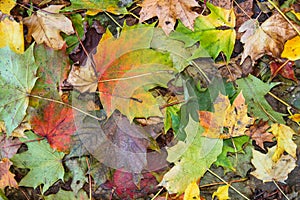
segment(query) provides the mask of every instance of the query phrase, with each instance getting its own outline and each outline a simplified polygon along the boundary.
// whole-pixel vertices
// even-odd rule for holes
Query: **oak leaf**
[[[144,0],[141,5],[142,8],[140,12],[140,22],[142,22],[153,17],[157,16],[159,21],[158,26],[162,28],[168,36],[173,29],[176,23],[176,19],[180,19],[183,24],[193,31],[194,21],[199,14],[192,10],[193,7],[199,7],[199,4],[194,0],[168,0],[164,1],[158,0]]]
[[[31,35],[38,44],[44,43],[56,50],[61,49],[65,43],[63,39],[60,34],[61,31],[69,35],[74,33],[74,31],[71,20],[66,17],[58,12],[65,5],[50,5],[50,6],[40,10],[33,14],[32,16],[24,18],[23,22],[28,28],[28,33],[26,39],[29,42],[31,42]]]
[[[46,138],[52,148],[59,150],[57,151],[62,151],[67,152],[69,149],[71,141],[71,135],[75,132],[76,128],[74,122],[73,112],[71,108],[66,107],[62,107],[62,106],[51,101],[47,106],[45,106],[40,115],[36,115],[32,117],[31,122],[32,127],[35,133]]]
[[[241,91],[235,99],[232,105],[230,105],[230,102],[227,96],[220,94],[217,98],[214,103],[214,113],[207,111],[199,111],[199,116],[200,124],[205,130],[203,136],[214,138],[227,138],[239,136],[244,134],[247,129],[247,126],[253,123],[255,119],[248,117],[247,112],[247,105],[245,104],[245,100]]]
[[[277,162],[274,162],[272,158],[273,155],[277,149],[275,146],[269,149],[267,154],[260,153],[260,152],[253,149],[252,150],[253,154],[253,158],[251,161],[254,166],[256,169],[255,171],[251,172],[252,175],[261,180],[264,182],[276,181],[283,182],[288,178],[288,174],[296,167],[296,160],[290,155],[285,155],[281,156]]]
[[[269,131],[273,133],[273,134],[276,138],[277,142],[277,147],[272,158],[273,161],[276,162],[282,157],[283,153],[286,152],[294,158],[296,158],[296,152],[297,146],[293,141],[292,139],[294,134],[296,134],[291,128],[283,124],[279,124],[275,123],[277,124],[272,124],[271,128]]]
[[[253,64],[258,59],[264,55],[267,54],[274,57],[280,57],[281,52],[282,52],[284,47],[284,43],[288,40],[297,35],[297,33],[289,23],[279,14],[274,14],[264,22],[260,26],[257,20],[251,19],[242,24],[238,31],[241,32],[245,32],[241,38],[241,42],[245,44],[243,54],[242,53],[241,63],[243,63],[247,56],[250,56]]]
[[[263,149],[266,150],[263,143],[266,142],[273,142],[274,135],[270,134],[267,130],[269,129],[269,126],[267,121],[260,120],[258,123],[256,123],[249,127],[250,128],[246,131],[246,135],[250,136],[251,139],[255,141],[258,146]]]
[[[18,185],[15,179],[14,178],[15,175],[9,171],[10,165],[11,167],[12,163],[8,158],[3,158],[1,162],[0,160],[0,189],[4,189],[7,186],[11,187],[18,188]]]
[[[289,40],[285,43],[283,53],[282,51],[281,57],[289,59],[294,61],[300,59],[300,36],[297,36]]]

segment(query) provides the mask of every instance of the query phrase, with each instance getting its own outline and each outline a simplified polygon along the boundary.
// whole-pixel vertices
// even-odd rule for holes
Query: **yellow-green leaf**
[[[287,58],[294,61],[300,59],[300,36],[297,36],[289,40],[285,43],[283,53],[282,51],[281,57],[286,58]]]
[[[226,200],[230,199],[229,196],[228,192],[229,186],[230,185],[224,185],[226,186],[222,186],[218,187],[217,191],[213,193],[212,198],[213,200],[215,196],[216,198],[217,196],[218,200]]]

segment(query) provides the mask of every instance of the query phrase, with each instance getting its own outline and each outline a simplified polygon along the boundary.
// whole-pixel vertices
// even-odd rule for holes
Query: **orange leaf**
[[[15,175],[9,171],[9,169],[12,164],[9,159],[5,158],[3,158],[1,162],[0,160],[0,188],[3,189],[7,186],[11,187],[18,188],[18,185],[15,179],[14,178]]]
[[[37,115],[33,117],[31,121],[32,127],[35,133],[46,138],[52,148],[59,150],[57,151],[62,151],[67,152],[70,146],[71,140],[71,135],[75,132],[76,128],[74,123],[74,119],[72,109],[64,107],[53,102],[51,102],[44,108],[42,116]]]

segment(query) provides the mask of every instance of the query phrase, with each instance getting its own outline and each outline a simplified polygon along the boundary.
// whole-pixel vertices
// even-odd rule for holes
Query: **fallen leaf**
[[[156,0],[144,0],[140,6],[142,7],[140,14],[140,22],[146,21],[146,20],[157,16],[159,21],[158,26],[162,28],[168,36],[173,29],[176,23],[176,19],[180,19],[183,24],[190,29],[193,30],[194,22],[199,14],[191,9],[195,7],[199,7],[199,4],[194,0],[168,0],[164,1]]]
[[[0,135],[0,159],[6,158],[10,159],[14,155],[16,154],[18,150],[21,145],[21,144],[18,138],[13,139],[12,137],[6,137],[6,135],[4,134],[2,135]]]
[[[263,143],[266,142],[273,142],[274,135],[273,135],[268,132],[269,126],[267,121],[259,120],[258,122],[250,126],[248,130],[246,131],[246,135],[248,135],[251,139],[255,141],[256,143],[261,149],[266,150]]]
[[[27,121],[23,121],[17,128],[15,128],[11,135],[13,137],[22,137],[26,138],[25,133],[24,135],[24,131],[29,130],[31,130],[31,126],[30,125]],[[5,123],[2,121],[0,121],[0,132],[2,132],[6,133]]]
[[[289,61],[285,64],[286,63],[276,62],[271,62],[270,64],[271,74],[273,79],[278,73],[284,77],[296,81],[294,82],[298,82],[298,81],[295,75],[293,67],[294,66],[294,62],[293,61]]]
[[[294,121],[294,122],[299,123],[300,121],[300,114],[295,114],[288,117]]]
[[[227,10],[213,5],[209,3],[206,4],[210,11],[210,14],[206,16],[201,15],[196,18],[193,31],[187,28],[180,22],[177,27],[175,32],[170,35],[172,39],[173,38],[184,42],[187,47],[191,46],[200,41],[200,47],[204,49],[214,60],[222,51],[225,55],[228,63],[234,48],[236,33],[234,29],[235,25],[235,15],[233,9]]]
[[[82,158],[72,159],[68,159],[65,163],[69,170],[72,175],[72,178],[71,187],[74,193],[75,194],[77,195],[80,190],[87,181],[88,183],[88,179],[86,176],[87,170],[86,157],[82,157]]]
[[[7,186],[11,187],[18,188],[18,185],[15,179],[14,178],[15,175],[9,171],[10,167],[12,164],[12,162],[7,158],[3,158],[0,162],[0,189],[4,189]]]
[[[59,151],[68,152],[71,145],[71,136],[76,130],[72,109],[68,107],[65,107],[53,102],[51,102],[42,109],[38,115],[33,116],[30,122],[35,133],[47,139],[51,147]]]
[[[2,13],[10,15],[8,14],[10,14],[10,10],[16,5],[16,2],[13,0],[1,0],[0,5],[0,10]]]
[[[88,200],[90,199],[84,190],[80,190],[78,194],[76,194],[72,191],[66,191],[62,189],[59,189],[59,190],[56,194],[52,194],[45,196],[44,197],[45,200],[56,200],[60,199],[69,200],[76,200],[74,199],[81,200]]]
[[[195,182],[193,182],[189,184],[186,189],[184,193],[184,200],[200,200],[200,190],[198,184]]]
[[[216,161],[219,154],[222,152],[223,140],[204,137],[201,136],[203,129],[199,127],[199,123],[195,121],[189,115],[189,121],[187,126],[185,127],[185,131],[187,136],[184,142],[180,141],[175,145],[167,149],[168,153],[167,160],[175,164],[164,176],[162,180],[159,185],[163,186],[167,189],[170,194],[176,193],[180,194],[185,191],[189,184],[197,180],[203,176],[212,163]]]
[[[35,188],[42,184],[43,184],[43,188],[41,190],[42,194],[53,184],[60,179],[63,180],[64,174],[64,168],[62,164],[62,160],[65,154],[61,152],[54,151],[45,140],[40,140],[43,139],[38,137],[32,132],[30,131],[25,133],[28,139],[20,138],[21,141],[27,144],[28,150],[22,153],[14,155],[14,156],[11,160],[14,166],[21,168],[27,168],[31,170],[22,178],[18,186],[22,186],[31,187]],[[37,140],[33,143],[32,140]],[[30,142],[25,142],[29,140]]]
[[[63,32],[69,35],[74,33],[74,29],[73,29],[71,20],[70,20],[62,14],[59,13],[59,10],[65,5],[51,5],[47,7],[38,11],[29,17],[24,18],[23,23],[28,27],[28,31],[26,39],[29,42],[31,42],[31,35],[38,44],[44,43],[48,46],[56,50],[61,49],[65,43],[59,32]]]
[[[19,126],[26,114],[26,112],[29,102],[29,98],[28,94],[30,94],[32,89],[34,86],[37,79],[36,74],[38,67],[35,62],[33,54],[33,45],[31,45],[25,52],[24,54],[18,54],[14,53],[8,48],[0,48],[0,57],[2,58],[0,61],[0,88],[1,86],[0,95],[1,96],[0,103],[0,120],[4,120],[6,127],[7,135],[10,136],[15,128]]]
[[[6,46],[8,46],[16,53],[23,53],[24,51],[24,43],[23,30],[23,26],[22,22],[18,23],[17,22],[6,18],[2,21],[0,21],[0,48],[2,48]],[[1,1],[0,3],[1,5]]]
[[[291,128],[283,124],[272,124],[271,128],[269,131],[270,133],[271,131],[276,138],[277,142],[277,147],[272,158],[273,161],[276,162],[282,157],[283,153],[286,152],[294,158],[296,159],[296,152],[297,146],[293,141],[292,139],[294,134],[296,134]]]
[[[285,43],[283,51],[281,55],[281,57],[286,58],[293,61],[300,59],[300,37],[298,34],[297,36],[289,40]]]
[[[297,166],[296,161],[292,156],[288,155],[283,155],[279,158],[277,162],[274,162],[272,159],[273,155],[277,149],[275,146],[269,149],[267,154],[260,153],[260,152],[253,149],[252,150],[253,154],[253,158],[251,161],[254,166],[256,169],[255,171],[251,172],[252,175],[261,180],[264,182],[276,181],[283,182],[288,178],[288,174]]]
[[[233,103],[231,107],[228,97],[221,94],[217,97],[214,103],[214,113],[207,111],[199,111],[199,116],[200,124],[205,130],[202,135],[206,137],[217,138],[225,138],[236,137],[242,135],[244,135],[246,130],[248,129],[247,126],[253,123],[255,119],[248,117],[247,112],[247,105],[245,104],[245,100],[241,91]]]
[[[280,55],[283,50],[285,42],[290,39],[297,35],[296,31],[293,28],[280,14],[274,14],[264,22],[260,26],[257,20],[251,19],[247,21],[239,28],[238,32],[245,32],[241,38],[241,42],[245,44],[244,49],[241,60],[241,63],[243,63],[247,56],[251,56],[252,64],[258,59],[264,55],[267,54],[274,57],[280,57]]]
[[[224,185],[226,186],[219,186],[216,192],[213,193],[212,198],[213,200],[215,196],[216,198],[217,196],[218,200],[226,200],[230,199],[228,192],[229,188],[229,185]]]
[[[236,25],[235,29],[238,30],[241,25],[246,21],[249,20],[249,16],[252,16],[254,14],[253,10],[253,6],[254,2],[251,0],[246,0],[244,1],[237,3],[239,4],[234,4],[234,10],[236,17]],[[242,35],[240,32],[237,32],[237,39],[240,39]]]
[[[248,105],[249,114],[258,118],[262,119],[266,121],[270,120],[271,121],[281,123],[285,123],[283,116],[285,115],[275,111],[274,110],[267,101],[266,102],[265,96],[274,86],[278,84],[279,83],[270,83],[272,84],[265,83],[261,80],[252,75],[249,75],[248,77],[240,79],[236,81],[238,85],[238,91],[246,91],[244,94],[246,101]]]

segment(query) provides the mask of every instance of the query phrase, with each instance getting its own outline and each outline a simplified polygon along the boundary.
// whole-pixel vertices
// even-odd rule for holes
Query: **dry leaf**
[[[200,200],[200,190],[198,184],[195,182],[193,182],[189,184],[185,190],[184,199],[185,200]]]
[[[274,14],[272,16],[259,26],[258,21],[253,19],[247,21],[239,28],[238,32],[245,32],[241,38],[241,42],[245,43],[241,61],[241,64],[245,60],[247,56],[250,56],[252,60],[252,65],[258,59],[264,55],[267,54],[274,57],[280,57],[281,52],[283,51],[284,43],[293,37],[297,34],[291,25],[279,14]]]
[[[246,131],[246,135],[248,135],[253,140],[255,140],[256,144],[261,148],[265,150],[263,142],[273,142],[274,135],[273,135],[266,131],[270,128],[267,121],[260,120],[259,122],[254,124]]]
[[[277,140],[277,148],[272,158],[274,162],[277,162],[282,156],[284,152],[284,151],[291,155],[294,158],[298,158],[296,157],[296,153],[297,145],[293,142],[292,138],[294,134],[296,134],[291,128],[285,125],[281,124],[272,124],[271,128],[269,131],[273,133]]]
[[[65,5],[52,5],[38,11],[31,16],[24,19],[24,23],[28,28],[28,33],[26,39],[29,42],[31,42],[31,35],[38,44],[45,43],[50,47],[56,50],[61,49],[65,43],[63,39],[60,34],[61,31],[69,35],[74,33],[74,29],[73,29],[71,20],[66,17],[62,14],[59,14],[59,10]]]
[[[4,189],[7,186],[11,187],[18,188],[18,185],[15,179],[14,178],[15,175],[9,171],[9,169],[12,164],[12,163],[9,159],[5,158],[3,158],[1,162],[0,160],[0,189]]]
[[[251,161],[254,166],[255,166],[256,170],[250,173],[252,174],[252,175],[261,180],[264,182],[269,182],[275,180],[275,181],[284,182],[288,178],[288,174],[296,167],[296,161],[292,156],[288,155],[284,155],[275,163],[272,159],[272,157],[276,150],[277,150],[276,147],[273,147],[269,149],[267,154],[260,153],[260,152],[253,149],[253,158]]]
[[[213,193],[212,198],[213,200],[215,196],[216,198],[217,196],[218,200],[226,200],[230,199],[229,196],[228,192],[229,188],[229,185],[224,185],[226,186],[222,186],[218,187],[217,191]]]
[[[200,124],[205,130],[202,135],[207,137],[216,138],[227,138],[239,136],[244,134],[247,129],[248,125],[253,123],[255,119],[248,117],[247,112],[247,105],[245,104],[245,100],[243,96],[242,91],[235,99],[231,107],[228,97],[221,94],[220,93],[214,103],[214,113],[207,111],[199,111]]]
[[[142,22],[153,17],[157,16],[159,21],[158,26],[162,28],[167,35],[173,30],[176,22],[176,19],[180,19],[184,25],[192,30],[194,25],[194,20],[200,15],[191,9],[194,7],[199,7],[199,4],[194,0],[167,0],[163,1],[159,0],[145,0],[141,5],[142,8],[140,12],[140,22]]]

